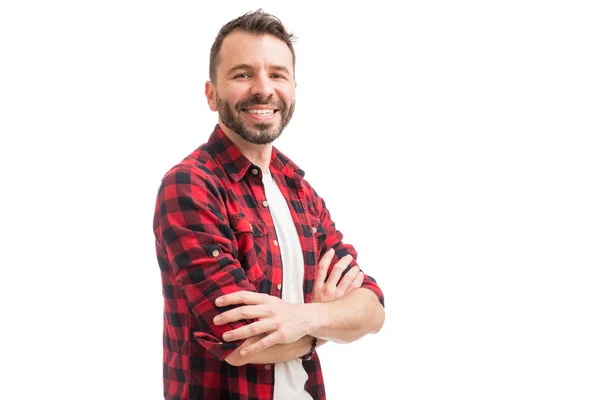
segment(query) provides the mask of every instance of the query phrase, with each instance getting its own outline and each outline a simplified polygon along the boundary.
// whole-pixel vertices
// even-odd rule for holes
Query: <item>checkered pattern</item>
[[[232,307],[215,307],[215,299],[224,294],[242,290],[255,291],[281,297],[281,291],[277,286],[282,280],[282,263],[274,226],[266,201],[261,170],[244,157],[217,125],[207,143],[197,149],[166,173],[158,191],[154,220],[157,256],[162,278],[164,305],[164,396],[168,400],[217,399],[272,399],[274,376],[272,365],[249,365],[234,367],[223,360],[244,341],[222,342],[222,333],[253,322],[243,320],[219,327],[211,323],[216,315]],[[311,302],[318,260],[331,247],[336,249],[332,266],[348,252],[354,259],[350,267],[356,264],[357,255],[353,246],[342,243],[342,234],[337,231],[324,202],[303,178],[304,172],[277,149],[273,148],[270,171],[286,199],[301,242],[305,264],[304,302]],[[326,399],[318,354],[312,360],[302,362],[309,376],[306,388],[314,399]],[[383,305],[383,294],[373,279],[365,274],[363,286],[375,292]]]

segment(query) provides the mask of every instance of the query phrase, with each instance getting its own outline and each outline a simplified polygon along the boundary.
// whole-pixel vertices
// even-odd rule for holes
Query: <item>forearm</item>
[[[249,364],[266,364],[284,362],[302,357],[310,351],[313,337],[308,335],[303,337],[294,343],[286,344],[281,344],[275,345],[251,355],[242,357],[239,353],[242,349],[258,341],[266,336],[264,333],[247,339],[243,344],[226,359],[230,364],[238,366]],[[317,342],[317,347],[319,347],[327,341],[319,338]]]
[[[385,317],[385,313],[383,307],[376,296],[371,290],[363,288],[359,288],[334,301],[326,303],[311,303],[310,305],[313,309],[315,317],[315,324],[310,334],[318,338],[329,340],[339,343],[348,343],[357,340],[370,333],[377,333],[382,327]]]

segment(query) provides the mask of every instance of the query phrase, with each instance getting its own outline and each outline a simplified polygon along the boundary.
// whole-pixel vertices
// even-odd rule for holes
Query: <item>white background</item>
[[[156,191],[165,171],[206,140],[216,121],[203,98],[210,46],[222,24],[259,6],[279,17],[297,36],[297,107],[294,119],[276,145],[306,170],[306,177],[325,199],[339,228],[358,250],[361,267],[378,280],[386,296],[387,319],[382,332],[349,345],[328,344],[320,350],[329,399],[600,399],[600,156],[600,15],[593,1],[444,1],[339,3],[264,2],[121,1],[5,1],[0,7],[0,148],[2,360],[1,399],[162,399],[162,296],[153,244],[152,221]]]

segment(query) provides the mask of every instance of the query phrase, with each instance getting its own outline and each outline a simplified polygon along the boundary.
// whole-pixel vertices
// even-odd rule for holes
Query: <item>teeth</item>
[[[249,109],[251,110],[246,110],[246,112],[253,114],[265,115],[269,115],[274,113],[274,110],[266,109]]]

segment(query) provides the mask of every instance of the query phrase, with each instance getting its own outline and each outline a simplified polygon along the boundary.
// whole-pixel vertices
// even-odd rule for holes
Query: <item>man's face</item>
[[[293,114],[295,103],[295,82],[293,74],[293,57],[291,51],[284,42],[270,35],[259,36],[235,30],[224,39],[219,55],[216,83],[206,82],[206,93],[210,108],[214,111],[218,111],[220,122],[247,141],[256,144],[267,144],[275,140],[289,122]]]

